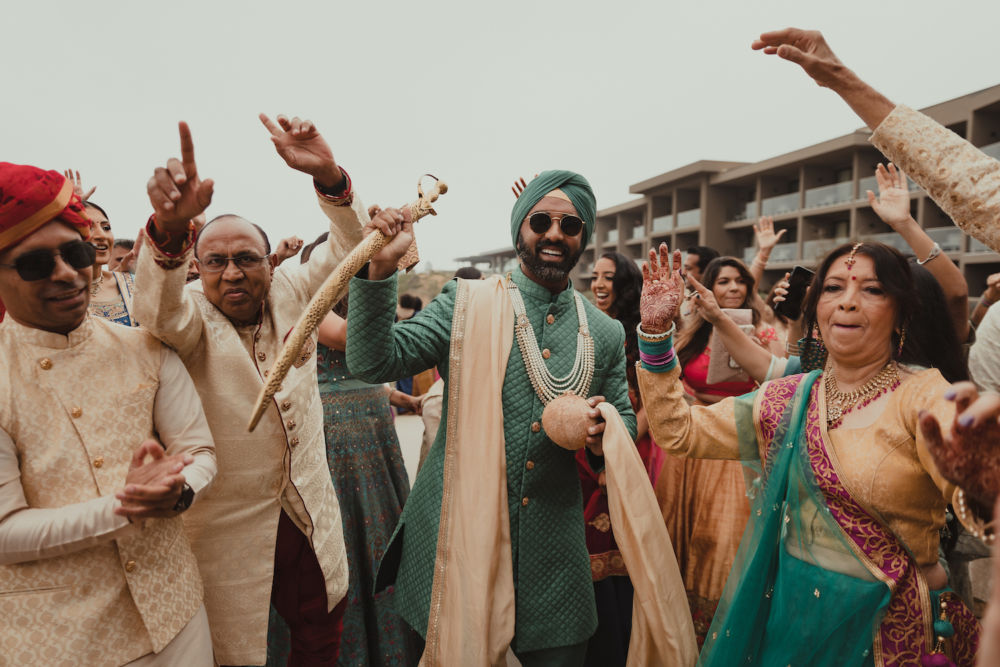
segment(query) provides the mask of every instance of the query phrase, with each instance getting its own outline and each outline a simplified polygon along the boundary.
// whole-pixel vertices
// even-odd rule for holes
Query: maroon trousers
[[[276,543],[274,573],[271,603],[289,627],[291,650],[287,664],[291,667],[315,667],[335,665],[338,658],[347,598],[341,601],[328,613],[325,580],[317,559],[307,538],[283,510],[279,520]]]

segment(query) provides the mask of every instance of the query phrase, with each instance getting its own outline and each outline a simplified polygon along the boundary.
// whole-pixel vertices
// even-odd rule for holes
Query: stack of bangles
[[[641,325],[637,326],[640,365],[647,371],[658,373],[668,372],[676,367],[678,362],[673,347],[672,337],[676,329],[675,325],[671,326],[669,330],[660,334],[650,334],[643,331]]]

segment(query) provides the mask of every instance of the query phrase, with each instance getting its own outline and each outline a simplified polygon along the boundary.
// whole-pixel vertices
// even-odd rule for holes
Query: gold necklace
[[[828,429],[834,429],[842,424],[844,416],[856,408],[863,408],[881,396],[895,389],[901,383],[896,364],[890,360],[884,367],[861,386],[849,392],[841,392],[831,364],[825,372],[825,381]]]
[[[558,378],[553,376],[546,366],[542,352],[538,348],[536,337],[527,315],[525,306],[518,288],[508,274],[506,287],[515,313],[515,334],[529,379],[543,406],[563,394],[570,393],[587,398],[595,367],[593,339],[590,335],[582,297],[578,292],[574,292],[574,297],[578,320],[577,346],[574,364],[568,375]]]
[[[97,280],[91,282],[90,289],[90,296],[95,297],[99,292],[104,279],[103,271],[101,271]]]

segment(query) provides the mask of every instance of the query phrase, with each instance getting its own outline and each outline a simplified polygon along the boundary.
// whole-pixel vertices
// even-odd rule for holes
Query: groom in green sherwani
[[[597,620],[589,559],[585,543],[581,493],[574,453],[552,443],[541,426],[543,399],[567,390],[591,397],[591,408],[603,397],[617,408],[633,438],[636,424],[626,383],[623,327],[577,294],[568,278],[594,231],[597,201],[585,178],[569,171],[546,171],[533,180],[518,199],[511,214],[511,236],[521,262],[505,283],[517,322],[529,323],[512,343],[502,382],[502,423],[513,578],[513,650],[524,665],[583,665],[588,638],[595,632]],[[394,325],[397,284],[395,265],[413,237],[409,223],[403,229],[369,265],[367,277],[351,280],[346,353],[348,366],[357,377],[372,383],[395,380],[436,366],[446,381],[441,426],[381,563],[377,586],[395,585],[394,604],[407,623],[427,638],[441,513],[449,403],[449,374],[456,296],[463,288],[452,280],[427,307],[411,319]],[[604,425],[594,410],[587,440],[590,466],[602,469],[601,442]],[[389,209],[381,214],[403,223],[403,213]],[[476,386],[460,388],[477,401]],[[458,446],[475,449],[479,444],[475,438]],[[587,330],[592,341],[585,344],[580,329]],[[478,637],[462,637],[467,642],[486,641]],[[476,512],[477,507],[463,507],[459,511]]]

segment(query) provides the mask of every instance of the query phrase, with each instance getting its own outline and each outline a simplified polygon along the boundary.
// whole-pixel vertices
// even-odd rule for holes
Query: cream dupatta
[[[502,408],[502,389],[513,338],[514,312],[502,278],[498,276],[484,281],[459,280],[453,318],[449,365],[449,387],[441,514],[425,649],[420,666],[504,666],[516,623]],[[645,469],[621,417],[612,404],[602,403],[599,408],[606,422],[604,448],[610,511],[615,537],[630,574],[635,591],[628,665],[693,665],[698,655],[694,630],[674,552]]]
[[[514,314],[501,276],[482,281],[458,281],[453,319],[449,363],[448,414],[446,435],[441,512],[426,643],[420,666],[456,666],[505,665],[506,652],[514,634],[515,604],[509,516],[507,506],[506,464],[502,404],[502,388],[513,337]]]

